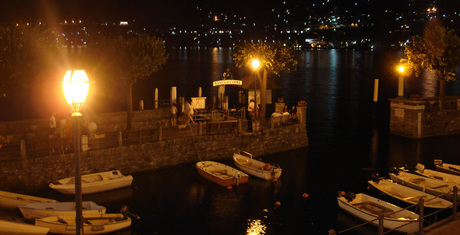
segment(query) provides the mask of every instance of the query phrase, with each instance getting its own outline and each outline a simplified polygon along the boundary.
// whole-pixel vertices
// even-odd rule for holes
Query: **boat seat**
[[[394,212],[395,211],[390,208],[386,207],[373,202],[368,201],[364,201],[366,202],[363,202],[352,204],[353,205],[360,209],[365,210],[374,214],[378,214],[383,213],[385,217],[386,216]]]

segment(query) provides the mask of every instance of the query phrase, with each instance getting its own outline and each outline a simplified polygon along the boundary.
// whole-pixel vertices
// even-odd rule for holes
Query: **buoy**
[[[277,207],[281,206],[281,204],[278,200],[277,202],[276,200],[275,205]]]
[[[309,196],[308,193],[303,193],[302,195],[302,199],[305,199],[303,200],[308,199]]]
[[[341,191],[341,196],[345,196],[346,195],[345,191]]]
[[[277,179],[275,178],[271,181],[275,183],[277,182]]]
[[[231,190],[232,188],[231,184],[230,186],[229,184],[227,187],[228,190]]]
[[[367,186],[367,190],[370,190],[370,186]]]

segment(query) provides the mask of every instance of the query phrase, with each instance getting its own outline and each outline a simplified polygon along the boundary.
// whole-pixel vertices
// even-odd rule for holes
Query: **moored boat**
[[[366,221],[372,221],[371,224],[378,226],[379,224],[379,215],[383,214],[383,227],[389,229],[394,229],[397,231],[407,233],[414,233],[418,232],[418,223],[419,215],[413,212],[407,210],[403,210],[402,208],[387,202],[362,193],[359,193],[349,200],[348,198],[341,196],[337,198],[339,207],[356,217]]]
[[[460,176],[455,175],[451,174],[445,173],[438,171],[427,169],[426,169],[424,165],[420,163],[419,162],[416,166],[416,173],[424,176],[427,177],[444,181],[445,182],[456,184],[460,191]]]
[[[451,164],[447,163],[443,163],[442,160],[436,159],[434,162],[436,170],[447,173],[460,176],[460,165]]]
[[[243,172],[224,164],[212,161],[201,161],[196,163],[196,167],[200,175],[207,179],[224,187],[246,183],[249,179],[249,175]]]
[[[133,178],[131,175],[123,175],[119,170],[112,170],[114,171],[109,171],[90,174],[84,175],[81,176],[81,182],[82,194],[88,194],[101,192],[115,189],[129,186],[132,184]],[[67,194],[75,194],[75,183],[74,177],[69,177],[50,183],[50,187],[62,193]]]
[[[241,170],[249,174],[257,177],[262,179],[269,180],[277,179],[281,176],[282,170],[279,166],[272,164],[266,163],[260,160],[255,159],[251,154],[245,151],[239,151],[236,153],[234,153],[233,158],[235,165]]]
[[[368,183],[377,189],[384,193],[397,199],[411,204],[415,204],[419,203],[419,199],[422,198],[424,199],[424,207],[435,208],[437,209],[450,207],[454,204],[449,201],[421,191],[402,185],[395,183],[388,179],[383,179],[376,182],[372,181],[368,181]]]
[[[398,174],[390,173],[390,177],[393,181],[427,193],[445,198],[449,200],[453,201],[453,187],[457,185],[439,180],[429,178],[406,172],[399,172]],[[457,197],[460,196],[457,192]]]
[[[83,224],[83,234],[103,234],[113,232],[130,227],[131,225],[131,219],[127,216],[117,213],[110,213],[112,214],[107,214],[87,216],[83,216],[84,223]],[[64,234],[76,234],[76,226],[75,215],[73,216],[54,216],[35,219],[35,225],[49,228],[49,232],[53,233]]]
[[[41,227],[34,225],[18,222],[8,221],[4,220],[0,220],[0,234],[11,235],[44,235],[48,233],[49,229],[49,228],[45,227]]]
[[[38,197],[27,195],[15,193],[4,191],[0,191],[0,207],[3,208],[12,209],[16,209],[17,206],[21,204],[35,202],[58,202],[55,200],[46,198]]]
[[[18,205],[18,207],[25,219],[32,219],[44,217],[55,216],[70,216],[75,215],[76,211],[75,202],[53,202],[49,203],[29,203]],[[106,207],[98,205],[94,202],[90,201],[82,201],[82,212],[84,216],[97,215],[106,213]]]

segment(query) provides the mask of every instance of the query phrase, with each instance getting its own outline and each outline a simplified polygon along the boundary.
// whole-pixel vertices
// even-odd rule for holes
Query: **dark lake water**
[[[133,227],[119,234],[326,234],[329,229],[340,230],[358,224],[357,220],[339,210],[336,200],[337,190],[376,193],[367,189],[367,182],[374,171],[384,176],[391,167],[407,165],[412,171],[418,162],[426,164],[428,168],[433,168],[433,159],[437,158],[460,165],[460,136],[413,140],[389,135],[389,99],[397,96],[397,75],[394,67],[402,56],[402,52],[394,51],[377,52],[363,51],[320,50],[301,52],[303,61],[299,70],[276,79],[281,88],[279,92],[290,106],[301,100],[308,101],[307,124],[310,147],[261,157],[267,161],[277,163],[284,169],[279,181],[274,183],[252,178],[245,184],[230,191],[205,180],[198,174],[191,163],[152,172],[135,173],[132,187],[94,195],[84,196],[83,200],[92,200],[108,207],[110,211],[117,212],[122,205],[128,205],[132,212],[140,214],[141,219],[133,222]],[[203,88],[204,97],[212,93],[211,82],[220,76],[227,66],[234,70],[229,49],[210,48],[206,49],[178,49],[171,51],[171,58],[164,70],[155,75],[155,79],[139,83],[135,88],[135,102],[141,99],[153,100],[154,87],[160,88],[160,98],[168,98],[170,86],[177,86],[179,96],[196,96],[199,85]],[[423,97],[436,95],[437,85],[430,73],[426,73],[422,78],[416,79],[410,75],[406,81],[406,94],[418,94]],[[380,79],[379,103],[372,103],[373,86],[375,78]],[[447,95],[460,95],[460,84],[456,83],[448,84]],[[377,234],[376,228],[366,227],[348,234]],[[74,200],[68,197],[50,191],[45,193],[59,200]],[[244,76],[248,71],[237,71],[235,76]],[[303,192],[310,194],[307,200],[302,199]],[[281,207],[275,207],[276,200],[281,203]],[[222,161],[233,166],[232,161]]]

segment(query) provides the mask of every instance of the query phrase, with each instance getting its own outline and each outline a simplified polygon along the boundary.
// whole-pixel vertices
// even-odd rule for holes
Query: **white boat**
[[[119,170],[114,170],[112,171],[102,172],[84,175],[81,176],[81,180],[82,194],[88,194],[101,192],[115,189],[129,186],[132,184],[133,178],[131,175],[123,175]],[[69,177],[50,183],[50,187],[62,193],[67,194],[75,194],[75,188],[74,177]]]
[[[0,191],[0,207],[3,208],[12,209],[16,209],[17,205],[33,202],[57,202],[56,200],[45,198],[32,196],[28,195],[13,193],[5,191]]]
[[[196,166],[199,174],[205,178],[220,185],[224,187],[241,184],[245,183],[249,180],[249,175],[243,172],[224,164],[212,161],[201,161],[196,163]]]
[[[434,162],[436,169],[436,170],[451,174],[458,175],[460,176],[460,165],[451,164],[447,163],[443,163],[442,160],[436,159],[435,158]]]
[[[277,179],[281,176],[282,170],[279,166],[272,164],[266,163],[260,160],[255,159],[251,154],[245,151],[238,151],[238,153],[234,153],[233,158],[235,165],[241,170],[249,174],[257,177],[262,179],[269,180]]]
[[[416,173],[427,177],[436,179],[441,180],[445,182],[450,183],[457,184],[458,189],[460,190],[460,176],[450,174],[428,169],[425,169],[425,166],[422,164],[418,163],[416,166]]]
[[[427,193],[445,198],[446,199],[453,201],[453,187],[457,185],[439,180],[413,174],[406,172],[399,172],[398,174],[390,173],[390,177],[393,181]],[[460,194],[456,195],[460,196]]]
[[[127,216],[125,216],[119,213],[109,213],[111,214],[106,214],[90,216],[83,216],[83,234],[103,234],[113,232],[130,227],[131,225],[131,219]],[[43,227],[48,227],[50,233],[65,234],[76,234],[76,226],[75,215],[73,216],[55,216],[40,218],[35,219],[35,225]]]
[[[405,186],[395,183],[388,179],[382,179],[377,182],[371,181],[367,182],[374,187],[382,192],[399,200],[412,204],[418,204],[420,198],[424,198],[424,207],[434,208],[438,209],[450,207],[454,204],[453,203],[444,199],[435,197],[436,196]]]
[[[25,219],[32,219],[44,217],[55,216],[75,216],[76,211],[75,202],[53,202],[51,203],[29,203],[18,205],[18,207]],[[90,201],[82,201],[82,212],[84,216],[104,214],[106,213],[106,207],[98,205],[94,202]]]
[[[9,235],[44,235],[48,233],[49,229],[49,228],[45,227],[41,227],[34,225],[24,223],[9,221],[4,220],[0,220],[0,234]]]
[[[418,223],[419,215],[410,211],[402,209],[402,208],[387,202],[359,192],[351,201],[344,197],[338,197],[337,199],[340,208],[357,217],[365,221],[370,221],[374,225],[379,226],[379,214],[383,214],[383,227],[389,229],[394,229],[397,231],[407,233],[414,233],[418,232]]]

